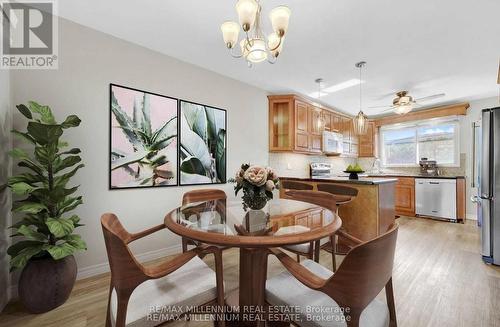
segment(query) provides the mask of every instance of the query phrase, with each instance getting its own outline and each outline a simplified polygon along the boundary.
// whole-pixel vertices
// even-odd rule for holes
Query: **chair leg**
[[[183,253],[187,252],[188,248],[188,240],[186,238],[182,237],[182,251]]]
[[[392,276],[387,283],[385,287],[386,293],[386,298],[388,306],[390,317],[390,327],[396,327],[397,325],[397,321],[396,314],[394,297],[392,281]]]
[[[335,253],[336,249],[336,235],[334,234],[330,236],[330,241],[332,249],[332,264],[333,272],[336,272],[336,257]]]
[[[317,263],[319,263],[320,249],[320,240],[318,240],[314,242],[313,250],[314,252],[314,261]]]
[[[222,319],[217,319],[214,322],[214,326],[221,327],[225,327],[225,311],[224,309],[225,305],[224,290],[223,269],[223,265],[222,250],[220,249],[214,252],[215,262],[216,277],[217,297],[217,304],[222,311],[223,312],[217,311],[217,315],[222,316]]]
[[[126,323],[127,309],[129,299],[133,291],[134,290],[123,290],[121,291],[117,291],[117,307],[116,320],[115,327],[124,327]]]
[[[298,254],[296,254],[296,260],[299,264],[300,262],[300,255]]]
[[[112,325],[111,320],[111,316],[110,312],[111,308],[110,306],[112,290],[113,290],[113,283],[111,280],[110,284],[109,291],[107,308],[106,321],[105,326],[107,327],[111,327]]]

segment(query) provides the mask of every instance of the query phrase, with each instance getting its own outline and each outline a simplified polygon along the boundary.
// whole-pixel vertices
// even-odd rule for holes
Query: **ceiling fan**
[[[388,108],[381,112],[393,111],[398,114],[402,115],[410,112],[413,108],[421,106],[420,102],[428,101],[445,96],[445,93],[436,94],[415,99],[411,96],[410,96],[408,91],[400,91],[396,93],[396,98],[393,99],[392,105],[380,106],[368,107],[371,108]]]

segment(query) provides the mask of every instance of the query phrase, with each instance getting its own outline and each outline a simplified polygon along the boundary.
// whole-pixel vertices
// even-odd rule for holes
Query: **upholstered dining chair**
[[[224,291],[222,271],[222,257],[220,249],[216,247],[199,247],[181,254],[172,260],[154,265],[143,265],[137,261],[129,249],[128,244],[160,230],[166,227],[162,224],[141,232],[131,234],[124,228],[116,216],[110,212],[101,216],[101,223],[109,262],[111,270],[111,275],[106,322],[106,326],[155,326],[166,322],[169,318],[167,310],[172,307],[197,306],[214,304],[223,309],[224,303]],[[202,253],[211,253],[215,255],[216,273],[211,269],[197,256]],[[214,325],[223,326],[224,321],[214,322]],[[151,309],[162,308],[157,315]]]
[[[395,222],[386,233],[368,242],[362,243],[351,249],[335,273],[313,261],[305,260],[301,265],[283,252],[277,249],[270,250],[288,270],[267,280],[266,285],[266,300],[270,305],[294,307],[300,308],[301,321],[295,323],[300,326],[315,327],[337,326],[358,327],[368,327],[397,326],[392,280],[392,274],[398,227]],[[384,287],[387,303],[375,299]],[[329,311],[319,310],[312,310],[306,311],[308,306],[327,307]]]
[[[332,242],[328,242],[321,244],[321,249],[332,254],[333,271],[336,271],[336,255],[345,255],[352,246],[348,245],[355,245],[357,239],[345,232],[345,231],[342,227],[336,234],[336,238]],[[317,186],[318,191],[327,192],[335,196],[336,199],[337,209],[341,206],[347,204],[357,197],[358,193],[358,189],[349,186],[327,183],[318,183]],[[338,240],[342,240],[342,243],[345,249],[340,249]],[[355,242],[352,242],[353,238]]]
[[[223,190],[215,189],[197,189],[184,193],[182,200],[182,206],[190,203],[206,201],[221,200],[227,200],[227,195]],[[188,245],[197,246],[201,245],[201,243],[182,237],[182,251],[185,252],[188,250]],[[225,248],[220,247],[224,250]]]

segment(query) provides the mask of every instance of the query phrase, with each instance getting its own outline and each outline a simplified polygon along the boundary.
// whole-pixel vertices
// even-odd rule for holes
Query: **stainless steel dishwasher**
[[[456,221],[456,179],[437,179],[417,178],[415,181],[415,192],[416,214],[418,215],[434,217]]]

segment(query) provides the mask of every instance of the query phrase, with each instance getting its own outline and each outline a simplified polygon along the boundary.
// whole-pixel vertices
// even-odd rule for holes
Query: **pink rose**
[[[243,177],[249,182],[254,185],[258,186],[262,186],[266,183],[267,179],[267,170],[264,168],[257,166],[250,166],[245,172]]]
[[[268,176],[268,180],[275,180],[277,176],[276,175],[273,169],[269,167],[265,168],[267,169]]]
[[[275,186],[274,182],[271,180],[267,180],[266,184],[265,185],[266,190],[272,192],[274,190]]]

